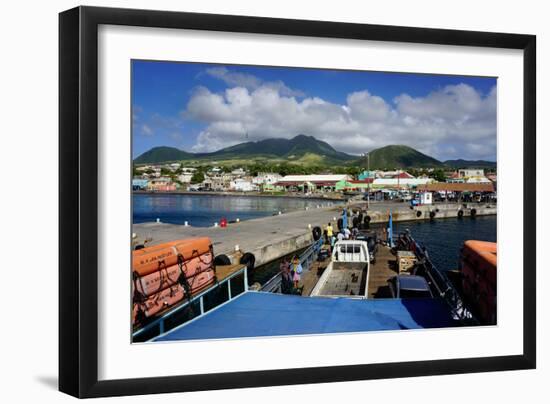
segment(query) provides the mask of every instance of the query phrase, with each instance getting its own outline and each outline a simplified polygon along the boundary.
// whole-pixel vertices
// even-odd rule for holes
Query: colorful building
[[[364,180],[370,178],[375,178],[375,171],[371,171],[365,170],[358,175],[358,180]]]
[[[132,186],[133,190],[143,190],[147,189],[147,185],[148,187],[149,180],[145,178],[133,178],[132,181]]]
[[[177,184],[173,182],[170,178],[166,177],[158,177],[160,178],[151,179],[148,184],[147,188],[149,191],[160,192],[168,192],[177,190]]]
[[[377,189],[387,188],[404,189],[416,189],[417,187],[435,182],[435,180],[431,178],[403,178],[400,177],[396,178],[375,178],[372,184],[372,188]]]
[[[322,175],[289,175],[280,179],[275,185],[282,187],[286,190],[292,191],[293,190],[305,192],[310,192],[318,190],[331,191],[335,191],[337,182],[344,180],[352,180],[351,176],[344,174],[328,174]]]
[[[353,191],[358,191],[365,192],[372,188],[373,178],[367,178],[362,180],[342,180],[337,182],[335,186],[335,190],[340,192]]]

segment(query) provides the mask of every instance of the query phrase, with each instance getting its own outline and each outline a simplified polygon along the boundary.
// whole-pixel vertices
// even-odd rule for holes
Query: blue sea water
[[[193,227],[205,227],[212,226],[215,222],[219,223],[223,216],[229,221],[238,219],[242,221],[276,214],[280,211],[284,212],[305,209],[305,207],[315,207],[321,204],[329,204],[328,200],[278,197],[263,197],[231,195],[179,194],[133,194],[133,223],[155,222],[158,218],[163,223],[182,224],[186,221]]]
[[[427,248],[430,257],[433,263],[441,270],[450,270],[457,269],[460,251],[460,248],[464,241],[471,239],[495,242],[497,241],[497,216],[492,215],[490,216],[479,216],[473,219],[469,217],[461,219],[455,218],[409,222],[402,222],[394,223],[394,234],[396,235],[400,232],[409,229],[413,237]]]

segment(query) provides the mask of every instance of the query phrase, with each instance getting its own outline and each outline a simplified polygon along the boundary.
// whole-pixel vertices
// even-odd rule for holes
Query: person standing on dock
[[[331,224],[331,222],[329,222],[326,227],[326,232],[327,240],[326,238],[327,244],[330,244],[330,242],[333,236],[333,228]]]

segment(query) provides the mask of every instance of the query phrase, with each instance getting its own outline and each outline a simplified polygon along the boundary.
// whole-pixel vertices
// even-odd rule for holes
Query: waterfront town
[[[483,197],[495,199],[497,179],[495,170],[473,169],[453,169],[393,170],[389,171],[377,170],[364,170],[355,175],[326,173],[312,174],[298,174],[282,175],[276,172],[253,172],[241,167],[232,169],[225,167],[212,166],[207,168],[199,167],[188,167],[176,162],[159,165],[143,165],[135,167],[132,182],[133,191],[161,193],[188,192],[242,193],[250,194],[303,196],[339,198],[352,195],[369,193],[373,200],[388,200],[399,199],[407,201],[412,199],[415,195],[423,199],[424,204],[442,200],[456,200],[459,196],[464,200]]]

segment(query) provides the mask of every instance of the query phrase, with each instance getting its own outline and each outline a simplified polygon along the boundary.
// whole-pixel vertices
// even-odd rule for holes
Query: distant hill
[[[140,155],[134,160],[134,164],[155,164],[167,162],[191,160],[206,161],[220,161],[261,159],[293,162],[297,164],[308,165],[343,165],[358,164],[363,167],[367,167],[366,159],[344,153],[336,150],[329,144],[314,137],[301,134],[291,139],[269,139],[253,142],[246,142],[225,148],[209,153],[191,153],[172,147],[155,147]],[[401,145],[391,145],[370,151],[370,169],[442,168],[495,168],[497,163],[483,160],[472,161],[466,160],[448,160],[443,163],[436,159],[407,146]]]
[[[456,169],[465,169],[472,168],[486,169],[490,168],[491,169],[496,168],[497,163],[495,162],[483,160],[468,160],[459,159],[455,160],[448,160],[444,161],[444,164],[449,167]]]
[[[369,161],[370,169],[394,169],[398,168],[402,169],[409,168],[430,168],[443,167],[442,163],[436,159],[420,152],[408,146],[400,145],[389,145],[369,152],[370,163]],[[365,157],[360,160],[360,165],[367,168],[367,161]]]
[[[134,158],[134,163],[139,164],[154,164],[172,161],[186,160],[192,158],[194,155],[173,147],[162,146],[160,147],[155,147],[142,154],[135,159]]]
[[[312,136],[299,135],[291,139],[268,139],[260,141],[243,143],[225,148],[209,153],[190,153],[171,147],[156,147],[142,154],[133,161],[137,164],[147,164],[181,160],[210,160],[247,159],[259,157],[282,159],[292,161],[322,161],[328,164],[337,162],[344,163],[358,158],[336,150],[327,143],[319,140]]]

